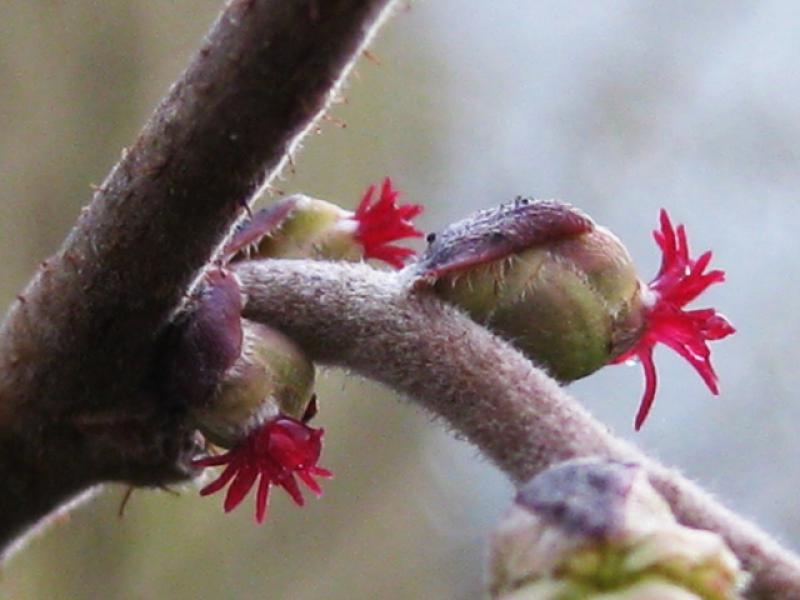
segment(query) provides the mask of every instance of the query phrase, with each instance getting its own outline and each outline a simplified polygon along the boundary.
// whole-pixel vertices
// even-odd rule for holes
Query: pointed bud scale
[[[562,463],[540,474],[520,489],[514,506],[501,523],[492,538],[490,564],[490,592],[494,599],[564,600],[574,598],[613,600],[701,600],[738,600],[745,580],[736,558],[719,536],[711,532],[684,527],[675,520],[666,502],[651,486],[640,466],[596,459],[583,459]]]
[[[400,269],[409,257],[415,254],[414,250],[393,244],[396,240],[422,236],[422,232],[412,225],[412,220],[422,212],[422,206],[411,204],[398,204],[399,192],[393,188],[390,179],[386,177],[377,196],[375,186],[369,186],[355,212],[348,211],[332,203],[302,195],[291,196],[258,212],[236,232],[223,251],[223,257],[228,260],[238,260],[242,258],[307,258],[323,260],[345,260],[378,259]]]
[[[484,265],[494,260],[501,259],[535,246],[592,231],[596,226],[590,217],[568,204],[553,200],[532,200],[528,198],[518,197],[512,202],[479,211],[462,220],[450,225],[441,232],[429,236],[429,247],[416,266],[418,277],[428,281],[434,281],[442,276],[464,272],[471,267]]]
[[[250,257],[255,254],[259,258],[258,253],[260,246],[265,239],[277,234],[298,206],[302,204],[308,197],[301,195],[295,195],[283,199],[274,204],[260,210],[251,216],[249,220],[239,224],[231,238],[227,242],[222,252],[222,260],[224,264],[240,259]]]
[[[430,287],[438,296],[463,308],[473,318],[507,339],[562,381],[570,381],[590,374],[629,348],[642,328],[640,286],[629,254],[616,237],[570,205],[556,201],[535,201],[519,198],[511,203],[479,212],[437,234],[415,268],[416,288]]]
[[[172,326],[165,337],[163,362],[165,396],[185,404],[190,407],[203,406],[214,393],[222,376],[235,362],[241,353],[243,334],[241,319],[242,301],[240,288],[237,278],[227,271],[214,269],[205,274],[204,281],[197,294],[190,302],[180,320]]]

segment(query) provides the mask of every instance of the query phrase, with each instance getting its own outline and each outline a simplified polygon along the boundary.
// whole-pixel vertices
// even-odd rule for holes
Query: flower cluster
[[[735,332],[734,327],[713,308],[684,310],[685,306],[695,299],[711,285],[724,281],[724,272],[720,270],[705,271],[713,255],[709,250],[693,260],[689,254],[689,248],[684,225],[674,228],[666,211],[662,210],[660,214],[660,229],[653,231],[654,238],[662,253],[662,261],[659,271],[643,293],[646,314],[645,328],[635,346],[611,362],[615,364],[635,358],[641,362],[645,376],[645,391],[635,421],[635,429],[640,429],[650,411],[655,395],[657,379],[652,350],[658,342],[668,346],[689,362],[695,369],[713,394],[718,394],[717,376],[710,361],[710,351],[706,342],[721,339]]]
[[[241,503],[252,487],[257,485],[256,502],[256,520],[262,523],[266,516],[269,492],[273,484],[282,487],[299,506],[304,503],[297,478],[319,497],[322,491],[315,477],[331,477],[331,472],[318,466],[323,430],[306,426],[316,407],[313,397],[303,413],[313,382],[313,366],[288,339],[264,326],[240,318],[241,305],[233,302],[228,313],[244,325],[230,330],[217,327],[219,319],[199,322],[204,311],[195,310],[193,326],[186,329],[189,364],[196,364],[195,348],[204,344],[207,337],[231,342],[238,356],[222,365],[213,365],[221,377],[212,402],[202,402],[194,415],[198,427],[210,442],[231,449],[221,455],[204,457],[192,462],[195,467],[225,467],[221,474],[201,491],[202,496],[210,495],[227,487],[224,508],[228,513]],[[397,240],[424,235],[411,222],[424,209],[416,204],[398,204],[399,193],[387,176],[377,197],[374,184],[367,189],[354,213],[331,203],[300,195],[292,196],[260,211],[235,232],[222,254],[224,264],[251,259],[288,258],[313,258],[321,260],[357,260],[374,257],[399,269],[415,251],[392,244]],[[243,422],[247,431],[252,418],[270,404],[279,413],[242,435]],[[212,299],[235,284],[235,278],[210,281],[208,299]],[[218,302],[209,308],[214,315],[222,316],[225,304]],[[191,374],[180,378],[194,390],[196,377]],[[225,300],[239,299],[239,289],[225,296]]]
[[[397,268],[402,268],[406,259],[415,254],[413,249],[390,244],[394,241],[411,237],[422,237],[423,233],[412,224],[411,220],[423,212],[423,206],[414,204],[396,204],[399,193],[393,186],[390,178],[386,177],[383,182],[378,199],[374,203],[375,186],[371,184],[364,194],[353,217],[357,224],[355,238],[363,247],[363,256],[384,261]]]
[[[724,281],[724,271],[709,269],[711,251],[692,259],[683,225],[675,227],[664,209],[654,238],[662,253],[661,269],[647,286],[640,281],[627,251],[613,234],[573,207],[562,203],[520,199],[509,205],[480,213],[430,239],[428,250],[416,266],[417,283],[466,310],[474,319],[513,339],[522,351],[542,363],[564,382],[583,377],[605,365],[639,359],[645,372],[645,390],[634,424],[640,430],[651,408],[658,385],[652,350],[659,342],[671,348],[691,364],[714,395],[718,393],[717,376],[711,364],[708,343],[735,333],[732,325],[713,308],[686,310],[686,306],[713,284]],[[299,506],[305,503],[297,479],[319,497],[323,492],[315,478],[332,476],[331,472],[318,466],[324,431],[307,426],[316,406],[309,387],[313,384],[313,366],[279,334],[248,326],[236,368],[225,368],[226,385],[216,405],[223,414],[221,427],[211,427],[199,413],[197,423],[211,441],[232,448],[223,454],[194,460],[195,467],[225,467],[219,477],[200,491],[204,497],[228,487],[223,507],[227,513],[239,505],[256,485],[256,520],[265,520],[270,487],[281,486]],[[399,193],[386,177],[376,198],[376,186],[369,186],[354,213],[323,201],[300,197],[250,223],[251,230],[240,230],[231,253],[256,240],[258,258],[287,256],[343,259],[378,258],[399,269],[415,251],[392,244],[398,239],[423,235],[410,221],[422,212],[421,205],[397,203]],[[253,417],[252,398],[276,403],[277,413],[244,434],[228,421]],[[291,366],[290,373],[305,373],[301,387],[273,377],[272,368],[282,361]]]
[[[320,455],[324,430],[311,428],[302,422],[285,416],[280,416],[264,423],[232,449],[222,455],[205,457],[194,461],[194,466],[202,467],[226,466],[218,478],[203,488],[200,493],[204,496],[217,492],[230,483],[224,502],[224,511],[228,513],[240,504],[253,486],[258,482],[256,501],[256,521],[262,523],[266,516],[270,486],[276,485],[281,487],[289,494],[296,504],[302,506],[304,499],[297,482],[295,475],[319,498],[323,492],[314,477],[332,477],[331,472],[316,465]]]

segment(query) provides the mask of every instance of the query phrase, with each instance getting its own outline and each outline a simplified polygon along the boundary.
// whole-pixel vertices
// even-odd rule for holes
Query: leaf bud
[[[314,382],[314,366],[299,347],[283,334],[267,326],[241,317],[242,298],[238,280],[234,274],[219,268],[205,273],[203,283],[179,320],[167,334],[163,350],[163,374],[165,396],[184,407],[201,432],[214,444],[229,448],[266,420],[279,414],[301,420],[309,410]]]
[[[422,206],[411,204],[398,204],[399,192],[393,188],[390,179],[386,177],[375,201],[376,186],[369,186],[354,213],[332,203],[303,195],[291,196],[258,212],[236,232],[223,252],[223,259],[234,261],[243,258],[300,258],[355,261],[372,258],[381,260],[397,268],[402,267],[406,259],[415,254],[414,250],[392,244],[397,240],[422,236],[422,232],[412,225],[412,219],[422,212]]]
[[[431,237],[428,248],[414,268],[415,287],[430,289],[441,298],[462,308],[474,319],[510,341],[528,356],[544,365],[559,380],[570,381],[590,374],[630,348],[644,325],[641,286],[630,256],[624,246],[610,231],[597,225],[584,213],[565,203],[517,198],[514,202],[481,211]]]
[[[636,465],[596,459],[581,459],[560,464],[540,474],[520,489],[514,505],[496,531],[492,541],[490,563],[490,591],[493,598],[505,600],[569,600],[576,598],[611,600],[738,600],[745,579],[736,558],[717,534],[683,526],[675,520],[668,505],[650,484],[643,469]]]
[[[314,366],[296,344],[283,334],[262,324],[242,319],[242,329],[243,335],[240,355],[223,374],[214,393],[207,402],[193,408],[192,413],[198,427],[209,440],[216,445],[229,448],[267,420],[282,415],[302,420],[311,402],[314,380]]]

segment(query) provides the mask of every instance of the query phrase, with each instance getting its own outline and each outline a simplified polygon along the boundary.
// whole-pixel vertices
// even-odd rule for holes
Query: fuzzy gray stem
[[[183,428],[177,408],[159,396],[155,371],[159,337],[181,304],[189,288],[221,244],[255,192],[277,172],[299,140],[330,102],[331,96],[380,23],[391,0],[230,0],[188,67],[96,193],[58,253],[44,262],[5,318],[0,331],[0,493],[0,551],[25,528],[94,482],[112,479],[152,485],[187,476],[182,457],[191,443],[191,432]]]
[[[413,398],[471,442],[519,485],[555,463],[577,457],[594,456],[642,464],[653,484],[669,503],[678,519],[687,526],[711,530],[721,534],[753,577],[747,598],[800,598],[800,559],[743,518],[728,510],[695,484],[614,436],[540,369],[506,343],[456,310],[424,292],[410,293],[406,273],[387,273],[359,264],[275,260],[240,264],[235,268],[247,297],[244,316],[278,327],[300,344],[318,362],[341,366],[381,382]]]

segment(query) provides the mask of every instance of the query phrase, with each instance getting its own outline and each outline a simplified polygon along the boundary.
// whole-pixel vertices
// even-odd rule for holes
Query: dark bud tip
[[[174,324],[165,344],[164,355],[166,390],[168,396],[190,405],[201,405],[209,400],[226,370],[234,363],[241,353],[243,335],[241,323],[241,295],[238,282],[232,273],[221,270],[213,270],[206,274],[205,281],[196,298],[190,305],[185,315]]]
[[[238,226],[235,232],[223,249],[221,257],[223,264],[234,261],[246,255],[248,248],[255,246],[265,237],[276,231],[294,209],[298,201],[298,197],[290,196],[253,214],[251,218]]]
[[[477,212],[464,219],[449,226],[439,233],[428,236],[429,246],[415,267],[416,275],[421,282],[432,282],[444,275],[508,256],[534,246],[591,231],[596,226],[590,217],[569,204],[554,200],[534,200],[518,196],[514,201]]]
[[[536,476],[519,490],[515,501],[517,505],[530,511],[568,534],[575,534],[599,540],[609,539],[624,526],[626,506],[632,486],[641,468],[637,464],[606,461],[586,460],[568,462],[549,469]]]

